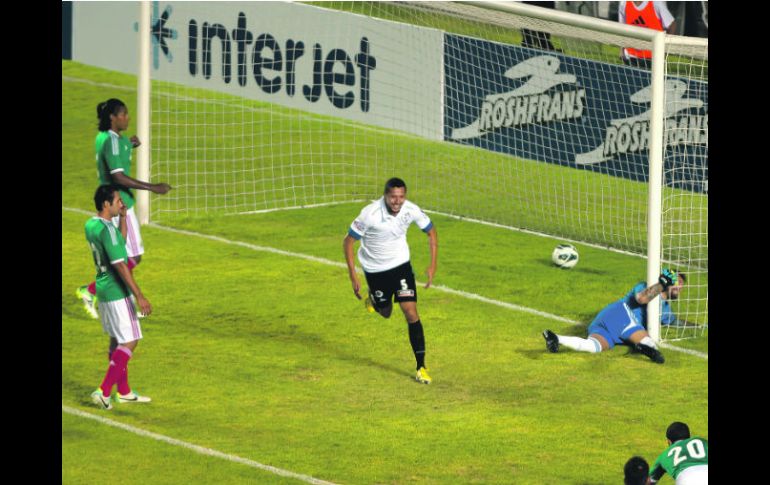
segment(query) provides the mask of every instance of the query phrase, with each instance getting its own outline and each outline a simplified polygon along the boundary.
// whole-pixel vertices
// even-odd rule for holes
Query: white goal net
[[[178,2],[176,12],[185,11],[185,26],[177,33],[188,51],[177,73],[158,73],[152,85],[152,179],[169,182],[176,190],[151,200],[151,220],[161,221],[198,214],[236,214],[275,209],[368,200],[380,193],[383,180],[396,175],[408,180],[410,195],[428,210],[505,225],[643,255],[647,251],[649,130],[651,97],[649,68],[625,65],[619,57],[623,46],[649,51],[652,43],[588,27],[450,2],[320,2],[315,5],[262,2]],[[708,56],[705,42],[667,42],[665,98],[662,262],[688,274],[688,293],[674,307],[681,321],[661,328],[661,338],[669,340],[703,334],[708,325]]]

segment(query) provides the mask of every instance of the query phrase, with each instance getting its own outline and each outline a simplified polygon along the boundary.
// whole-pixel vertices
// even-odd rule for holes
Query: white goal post
[[[151,87],[151,59],[150,46],[151,42],[150,15],[150,4],[149,0],[144,0],[140,2],[139,15],[139,60],[137,80],[137,101],[138,105],[137,120],[137,135],[142,143],[137,150],[137,180],[150,181],[150,148],[151,144],[150,135],[151,113],[150,109]],[[150,198],[147,190],[136,191],[136,214],[140,224],[144,225],[149,223]]]
[[[605,20],[553,10],[543,9],[516,2],[488,1],[478,1],[468,3],[543,20],[560,22],[569,25],[647,41],[652,43],[651,89],[652,93],[650,121],[649,170],[648,223],[647,244],[647,285],[657,283],[661,268],[661,230],[662,212],[661,208],[663,168],[663,143],[665,71],[665,32],[648,29],[642,29]],[[648,306],[648,332],[655,341],[660,341],[660,309],[657,296]]]
[[[695,39],[515,2],[317,2],[313,5],[281,2],[184,2],[170,4],[163,19],[143,0],[139,26],[141,43],[138,122],[141,141],[137,177],[170,183],[175,190],[160,198],[138,190],[137,210],[142,222],[168,220],[178,215],[230,214],[368,200],[387,176],[402,175],[422,207],[440,213],[528,230],[647,257],[647,284],[656,282],[662,267],[670,266],[688,272],[688,293],[674,308],[684,326],[662,325],[659,304],[648,305],[649,332],[656,341],[702,335],[708,327],[707,130],[708,39]],[[158,26],[165,22],[182,50],[174,52],[174,63],[151,61],[150,16]],[[651,69],[620,64],[619,52],[624,46],[652,51]],[[527,44],[527,32],[549,37],[545,43]],[[459,183],[467,189],[462,193],[452,190]]]

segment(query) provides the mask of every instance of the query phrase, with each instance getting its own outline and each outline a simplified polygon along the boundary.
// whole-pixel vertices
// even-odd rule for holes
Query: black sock
[[[425,366],[424,362],[425,356],[425,342],[423,329],[420,319],[416,323],[408,323],[409,338],[417,363],[417,369]]]

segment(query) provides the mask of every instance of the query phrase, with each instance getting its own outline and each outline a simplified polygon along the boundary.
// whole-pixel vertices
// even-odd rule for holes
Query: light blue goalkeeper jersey
[[[620,300],[625,302],[632,311],[637,322],[647,329],[647,305],[641,305],[635,300],[635,295],[647,288],[646,282],[639,282]],[[670,325],[676,322],[676,317],[672,311],[668,302],[662,298],[659,298],[661,305],[661,325]]]

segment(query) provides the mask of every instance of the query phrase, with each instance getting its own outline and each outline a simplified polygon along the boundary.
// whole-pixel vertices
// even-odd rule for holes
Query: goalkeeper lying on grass
[[[543,332],[547,349],[551,352],[558,352],[560,345],[582,352],[596,353],[613,348],[617,344],[629,344],[656,363],[663,363],[665,359],[658,349],[656,344],[647,332],[647,305],[655,296],[660,295],[662,302],[661,314],[667,319],[664,324],[676,319],[671,311],[667,300],[677,300],[686,280],[686,274],[665,268],[659,277],[659,282],[647,287],[643,281],[639,283],[621,299],[605,307],[588,327],[588,338],[558,335],[549,330]]]

